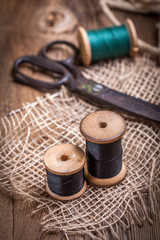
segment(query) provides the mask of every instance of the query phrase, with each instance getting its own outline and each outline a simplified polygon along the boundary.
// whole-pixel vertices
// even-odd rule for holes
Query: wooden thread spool
[[[122,181],[125,177],[127,172],[125,163],[122,160],[122,155],[121,138],[125,132],[126,126],[125,120],[121,116],[116,113],[109,111],[98,111],[88,115],[81,121],[80,125],[80,129],[81,133],[86,140],[86,155],[87,163],[85,166],[85,175],[88,180],[90,184],[100,187],[109,187],[117,184]],[[115,171],[111,166],[116,166]],[[101,152],[103,147],[104,154]],[[98,155],[96,149],[98,146]]]
[[[84,177],[84,173],[85,155],[81,148],[71,144],[60,144],[52,147],[47,150],[44,157],[44,164],[46,169],[48,182],[46,184],[46,188],[49,195],[55,198],[55,199],[65,201],[75,199],[79,197],[85,192],[87,185],[86,181]]]
[[[79,27],[78,30],[78,37],[80,52],[80,58],[82,62],[85,66],[89,66],[91,64],[92,58],[92,54],[91,47],[87,32],[83,27]],[[137,55],[139,49],[138,48],[138,40],[136,30],[134,24],[131,19],[127,19],[126,22],[126,26],[128,30],[130,39],[130,55],[133,57]]]

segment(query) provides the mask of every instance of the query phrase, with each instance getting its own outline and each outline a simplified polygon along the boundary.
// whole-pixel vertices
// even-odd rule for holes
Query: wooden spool
[[[112,143],[120,139],[124,134],[126,129],[126,125],[125,121],[119,114],[109,111],[98,111],[88,115],[81,121],[80,125],[80,129],[81,133],[85,139],[91,142],[99,144],[105,144]],[[89,173],[87,168],[87,164],[85,164],[85,175],[89,182],[91,184],[98,187],[109,187],[115,185],[119,183],[125,178],[127,171],[125,163],[122,160],[122,168],[118,175],[115,176],[111,178],[108,178],[104,179],[93,176]]]
[[[80,52],[80,57],[82,62],[85,66],[89,66],[91,64],[92,58],[91,48],[87,32],[84,28],[80,26],[78,29],[78,37]],[[130,38],[130,46],[131,44],[130,54],[132,57],[136,56],[138,52],[138,41],[136,30],[133,22],[131,19],[127,19],[126,21],[126,25],[129,32]]]
[[[85,155],[82,149],[74,145],[70,144],[58,144],[48,149],[45,154],[44,159],[44,164],[46,169],[51,173],[58,175],[64,176],[71,175],[80,171],[84,167],[85,161]],[[52,191],[50,190],[48,182],[46,184],[46,189],[49,194],[49,195],[58,200],[66,201],[75,199],[79,197],[85,192],[87,185],[86,180],[84,180],[84,184],[81,190],[75,194],[73,195],[65,196],[61,196],[56,194]]]

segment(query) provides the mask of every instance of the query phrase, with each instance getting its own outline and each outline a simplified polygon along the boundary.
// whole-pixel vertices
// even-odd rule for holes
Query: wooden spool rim
[[[127,19],[126,22],[126,26],[129,32],[130,38],[130,42],[131,46],[130,55],[133,57],[135,57],[137,54],[139,50],[138,45],[138,38],[135,26],[132,20],[131,19]]]
[[[120,139],[125,134],[126,128],[126,123],[122,116],[116,113],[111,111],[101,110],[102,111],[97,111],[89,114],[87,115],[81,120],[80,125],[80,131],[83,137],[90,142],[96,143],[99,144],[106,144],[114,142]],[[119,134],[115,135],[114,137],[110,138],[107,139],[102,141],[102,140],[94,138],[95,137],[90,136],[87,134],[86,133],[84,129],[83,131],[83,122],[89,115],[94,114],[98,114],[100,112],[104,112],[104,114],[108,113],[112,113],[120,119],[121,119],[123,123],[123,127]]]
[[[57,175],[66,176],[71,175],[78,172],[84,167],[85,163],[86,160],[85,160],[82,166],[78,169],[77,170],[65,173],[56,172],[48,168],[45,164],[44,162],[44,164],[46,169],[50,172]],[[85,156],[84,157],[85,159]]]
[[[89,173],[87,168],[87,164],[86,163],[84,168],[85,170],[85,176],[89,183],[94,186],[99,187],[110,187],[118,184],[123,181],[126,176],[127,172],[127,170],[126,165],[124,161],[122,161],[122,168],[120,172],[120,173],[115,176],[111,178],[103,179],[97,178],[93,176]]]
[[[56,194],[49,189],[48,183],[46,183],[46,189],[49,195],[54,198],[58,200],[64,201],[73,200],[81,196],[85,192],[87,187],[87,183],[85,179],[84,181],[84,184],[81,190],[77,193],[73,195],[69,196],[61,196]]]
[[[78,29],[78,36],[80,51],[80,57],[82,62],[85,66],[89,66],[91,62],[92,58],[91,48],[87,32],[86,31],[81,25]]]
[[[80,55],[82,63],[86,66],[88,66],[91,64],[92,56],[91,48],[87,32],[81,25],[78,29],[78,36],[80,51]],[[133,22],[131,19],[127,19],[126,22],[126,26],[129,32],[131,48],[130,50],[130,54],[133,58],[134,57],[137,55],[139,49],[138,48],[138,39],[136,30]]]
[[[66,176],[71,175],[78,172],[83,168],[86,161],[86,159],[84,151],[81,149],[81,150],[83,153],[82,159],[82,163],[81,167],[73,171],[67,172],[58,172],[51,169],[46,165],[45,160],[45,156],[44,154],[43,163],[44,165],[47,170],[52,173],[56,175]],[[49,147],[46,152],[50,149]],[[64,144],[60,144],[58,145],[62,145]],[[80,147],[75,146],[78,148]],[[52,148],[55,146],[51,147]]]

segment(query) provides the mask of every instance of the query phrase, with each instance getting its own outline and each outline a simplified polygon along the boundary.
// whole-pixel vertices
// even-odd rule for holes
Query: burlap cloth
[[[43,157],[47,148],[59,143],[71,143],[85,149],[85,142],[79,131],[79,124],[82,118],[87,114],[97,110],[98,107],[91,105],[68,91],[63,86],[61,90],[51,94],[47,94],[42,98],[37,98],[36,102],[29,104],[24,104],[21,110],[12,111],[9,115],[1,119],[1,137],[0,142],[1,146],[0,159],[0,181],[2,188],[11,193],[17,193],[21,195],[26,199],[37,202],[37,209],[34,211],[45,210],[45,215],[41,223],[44,231],[51,232],[63,232],[67,237],[69,233],[83,234],[87,234],[93,239],[107,239],[107,233],[109,228],[115,238],[118,238],[118,231],[121,226],[128,228],[131,223],[136,222],[140,224],[144,219],[148,219],[151,223],[151,213],[154,213],[157,207],[156,202],[156,194],[159,190],[160,170],[159,158],[160,154],[159,143],[159,125],[153,122],[132,116],[123,112],[119,112],[126,119],[127,125],[127,130],[122,140],[124,153],[123,158],[127,166],[127,176],[121,184],[108,188],[98,188],[88,185],[87,190],[83,196],[75,200],[66,203],[55,200],[48,195],[45,188],[46,174],[43,162]],[[141,56],[135,60],[128,58],[112,60],[98,63],[89,67],[88,69],[83,69],[85,76],[112,88],[153,103],[159,104],[159,89],[160,69],[153,60],[146,56]],[[144,198],[148,198],[149,205],[145,206]]]

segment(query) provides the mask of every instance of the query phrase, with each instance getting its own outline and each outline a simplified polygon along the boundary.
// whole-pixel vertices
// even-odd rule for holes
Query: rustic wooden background
[[[54,9],[56,4],[70,8],[76,15],[80,24],[89,29],[94,28],[108,26],[110,23],[100,7],[98,1],[82,0],[73,1],[75,0],[54,1],[44,0],[1,0],[0,3],[0,82],[0,113],[2,117],[10,111],[21,107],[22,103],[35,101],[36,96],[42,96],[44,93],[26,86],[15,83],[11,75],[11,70],[13,62],[19,56],[27,54],[36,54],[41,46],[54,39],[66,39],[76,41],[76,37],[75,33],[62,35],[58,35],[40,32],[37,26],[38,19],[37,14],[40,9],[45,9],[48,5],[52,5]],[[23,200],[18,199],[14,199],[1,191],[0,196],[0,240],[24,240],[33,239],[35,240],[64,239],[60,234],[47,234],[41,231],[40,222],[44,213],[39,213],[32,215],[35,205],[26,205]],[[145,16],[114,11],[119,20],[123,22],[128,17],[134,20],[139,37],[152,44],[157,44],[157,34],[155,24],[158,19],[158,16],[152,15]],[[159,226],[160,221],[158,214],[154,217],[152,226],[146,220],[142,226],[132,225],[130,229],[126,232],[122,230],[120,234],[120,239],[127,240],[135,239],[138,240],[158,240],[160,235]],[[81,240],[79,239],[89,239],[86,237],[73,236],[69,239]]]

